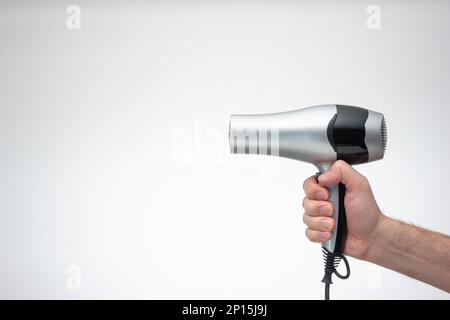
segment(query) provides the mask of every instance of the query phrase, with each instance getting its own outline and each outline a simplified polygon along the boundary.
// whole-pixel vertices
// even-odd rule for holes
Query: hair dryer
[[[292,111],[271,114],[251,115],[232,115],[229,124],[229,139],[231,153],[273,155],[312,163],[319,169],[317,176],[329,169],[334,161],[341,159],[352,165],[383,159],[387,141],[387,134],[385,120],[383,114],[358,107],[343,105],[320,105]],[[332,273],[336,274],[339,278],[346,279],[350,274],[350,270],[347,260],[343,254],[347,230],[346,217],[344,204],[345,188],[343,183],[329,188],[330,199],[334,207],[333,217],[336,221],[336,226],[329,241],[322,243],[325,267],[325,274],[322,280],[325,284],[325,299],[329,299],[329,287],[332,282]],[[342,275],[335,270],[342,258],[347,269],[347,275]]]

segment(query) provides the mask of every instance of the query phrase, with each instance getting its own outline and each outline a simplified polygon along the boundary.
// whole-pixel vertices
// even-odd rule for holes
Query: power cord
[[[343,254],[337,253],[333,253],[329,251],[325,248],[322,248],[325,268],[324,269],[325,273],[322,280],[325,284],[325,300],[329,300],[330,283],[332,285],[332,275],[334,274],[341,279],[345,279],[349,278],[350,274],[350,269],[349,264],[346,258]],[[342,258],[344,262],[347,270],[346,275],[342,275],[336,270]]]

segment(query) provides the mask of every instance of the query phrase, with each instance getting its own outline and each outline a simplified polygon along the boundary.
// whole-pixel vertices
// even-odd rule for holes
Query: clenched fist
[[[330,169],[319,177],[318,182],[315,176],[308,178],[304,183],[304,188],[306,195],[303,201],[304,212],[303,221],[307,226],[306,235],[310,241],[317,242],[325,242],[331,238],[331,233],[336,226],[336,222],[332,217],[334,210],[333,205],[329,200],[329,193],[326,187],[342,183],[346,186],[346,192],[344,200],[344,204],[346,211],[348,233],[345,246],[344,253],[355,258],[364,259],[376,237],[379,224],[384,217],[378,207],[372,193],[371,188],[366,178],[355,170],[344,161],[339,160],[334,163]]]

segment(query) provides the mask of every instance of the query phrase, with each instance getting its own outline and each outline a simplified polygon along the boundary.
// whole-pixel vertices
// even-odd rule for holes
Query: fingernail
[[[328,206],[326,205],[323,206],[319,208],[319,213],[322,215],[329,215],[330,210]]]
[[[320,191],[315,194],[317,199],[320,200],[327,200],[326,197],[326,196],[325,192],[321,191]]]
[[[328,240],[329,236],[329,233],[327,232],[321,232],[320,237],[322,241],[324,241]]]
[[[331,221],[328,219],[326,219],[321,222],[322,228],[326,230],[330,230],[331,228]]]

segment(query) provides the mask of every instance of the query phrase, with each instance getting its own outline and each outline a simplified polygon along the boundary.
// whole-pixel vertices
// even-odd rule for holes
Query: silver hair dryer
[[[229,124],[229,135],[230,149],[232,153],[272,155],[313,163],[319,170],[318,175],[328,170],[334,161],[341,159],[352,165],[383,159],[387,141],[387,132],[383,114],[358,107],[342,105],[322,105],[291,111],[271,114],[251,115],[232,115]],[[325,275],[322,280],[325,284],[325,298],[329,300],[329,289],[333,272],[340,278],[348,278],[350,274],[348,262],[343,254],[347,230],[346,217],[344,204],[345,188],[343,183],[329,188],[330,194],[330,200],[334,206],[333,217],[336,221],[336,227],[330,240],[322,244],[324,254],[325,270]],[[345,262],[347,269],[347,275],[340,274],[335,270],[341,259]]]

